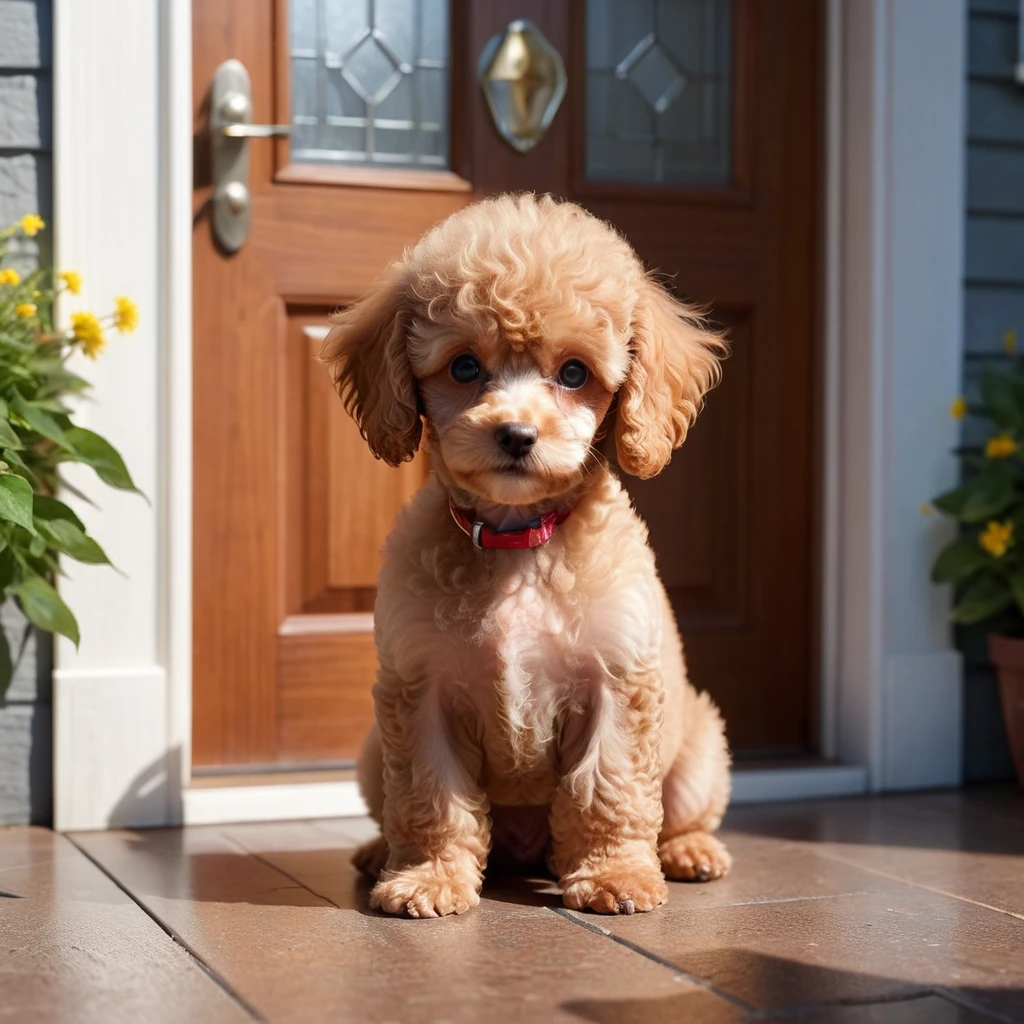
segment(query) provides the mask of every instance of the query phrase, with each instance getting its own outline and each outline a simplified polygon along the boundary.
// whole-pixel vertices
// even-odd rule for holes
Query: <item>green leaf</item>
[[[1021,412],[1011,377],[987,365],[983,370],[981,378],[981,391],[983,400],[992,419],[1002,427],[1009,428],[1019,425],[1021,421]]]
[[[67,519],[55,519],[51,520],[36,520],[41,535],[57,550],[81,562],[89,564],[110,564],[110,560],[100,545],[79,526]],[[31,552],[36,555],[41,552]]]
[[[12,468],[14,473],[26,479],[30,485],[34,485],[37,479],[36,474],[32,472],[18,453],[11,449],[5,451],[5,460]]]
[[[65,478],[58,478],[59,488],[73,495],[81,501],[94,508],[98,508],[95,502],[86,494],[78,488],[70,483]]]
[[[5,631],[0,626],[0,702],[4,699],[12,678],[13,672],[12,659]]]
[[[24,446],[19,437],[12,427],[8,419],[4,417],[0,417],[0,448],[21,450]]]
[[[956,603],[952,617],[954,622],[964,625],[974,624],[987,619],[1002,611],[1013,603],[1014,597],[1007,582],[1001,577],[993,575],[983,575],[970,582]]]
[[[40,411],[58,416],[66,416],[68,412],[68,408],[56,399],[43,399],[38,397],[32,401],[31,406],[34,410]]]
[[[932,503],[934,507],[947,514],[959,518],[970,492],[969,487],[965,485],[946,492],[933,499]]]
[[[75,451],[65,432],[55,419],[48,413],[39,409],[19,396],[14,399],[11,405],[13,413],[25,423],[31,430],[70,451]]]
[[[1003,467],[994,467],[967,485],[968,494],[958,516],[966,523],[980,523],[992,518],[1006,509],[1014,500],[1013,476]]]
[[[960,456],[964,463],[971,468],[978,471],[983,471],[989,468],[990,463],[982,454],[970,453],[964,453]]]
[[[55,498],[40,494],[35,494],[33,498],[33,512],[36,519],[53,520],[68,520],[77,526],[80,530],[85,531],[85,526],[72,509],[64,503]]]
[[[1024,572],[1019,571],[1010,576],[1010,582],[1011,590],[1018,609],[1024,614]]]
[[[11,593],[17,598],[24,614],[34,625],[45,631],[62,635],[70,639],[77,647],[79,643],[79,628],[74,616],[57,592],[42,576],[29,576],[11,589]]]
[[[83,462],[91,466],[100,478],[109,485],[121,490],[138,491],[120,455],[112,445],[99,435],[80,427],[72,427],[65,433],[70,450]]]
[[[12,473],[0,475],[0,517],[21,526],[34,535],[36,531],[32,517],[32,506],[33,498],[31,486],[21,477]]]
[[[991,558],[979,546],[977,536],[972,535],[957,538],[945,547],[937,557],[932,570],[932,581],[938,583],[948,582],[959,583],[984,566],[991,563]]]
[[[0,591],[6,591],[14,581],[16,562],[13,550],[8,546],[3,549],[0,553]]]

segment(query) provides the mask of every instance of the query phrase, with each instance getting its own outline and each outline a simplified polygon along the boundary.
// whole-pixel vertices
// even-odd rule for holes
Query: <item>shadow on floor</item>
[[[741,949],[718,949],[692,970],[694,985],[674,996],[645,999],[581,1000],[563,1003],[561,1007],[583,1021],[605,1024],[642,1021],[646,1024],[676,1024],[681,1021],[754,1020],[781,1020],[790,1024],[832,1022],[836,1024],[972,1024],[990,1021],[1017,1021],[1024,1003],[1024,990],[1019,987],[969,987],[953,990],[941,986],[917,985],[882,976],[810,965],[771,956],[755,955]],[[732,1006],[720,1005],[718,1014],[709,1012],[709,994]]]
[[[1023,856],[1024,852],[1024,790],[1012,784],[958,790],[869,797],[832,798],[779,805],[766,804],[735,807],[729,810],[724,827],[732,832],[803,842],[853,844]]]
[[[373,883],[350,864],[356,844],[330,843],[326,834],[324,844],[312,849],[289,850],[286,844],[242,848],[229,837],[232,829],[209,826],[199,829],[151,829],[122,831],[103,837],[82,837],[77,844],[93,861],[96,842],[104,843],[103,869],[120,878],[130,878],[132,891],[176,900],[303,907],[322,902],[375,917],[384,917],[369,909],[369,893]],[[510,871],[506,866],[490,870],[481,896],[495,902],[527,907],[561,907],[561,900],[554,879],[541,872]],[[197,849],[197,843],[218,845],[235,849]]]

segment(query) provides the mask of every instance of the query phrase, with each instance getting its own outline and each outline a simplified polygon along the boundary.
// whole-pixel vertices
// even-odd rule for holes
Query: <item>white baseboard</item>
[[[184,824],[202,825],[334,817],[349,817],[366,815],[366,809],[354,780],[287,782],[273,782],[271,776],[266,784],[192,787],[185,790],[183,796]],[[786,768],[759,770],[740,770],[733,773],[733,803],[739,804],[851,795],[865,792],[867,788],[867,771],[864,767],[822,766],[807,768]]]
[[[185,825],[200,825],[318,818],[363,816],[368,812],[354,780],[290,783],[285,781],[260,785],[228,786],[208,786],[188,788],[183,792],[183,816]]]
[[[763,803],[864,794],[868,786],[868,772],[865,766],[823,765],[808,767],[792,767],[772,769],[739,769],[732,772],[733,789],[731,801],[732,805]]]
[[[180,787],[180,750],[167,748],[167,674],[160,666],[142,666],[111,670],[59,669],[54,672],[54,828],[62,831],[162,825],[171,822]]]

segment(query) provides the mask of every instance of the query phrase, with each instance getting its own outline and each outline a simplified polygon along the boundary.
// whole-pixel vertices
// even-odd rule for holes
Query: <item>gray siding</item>
[[[965,253],[965,390],[969,395],[975,391],[978,372],[985,361],[1003,359],[1002,338],[1007,329],[1016,329],[1020,345],[1024,345],[1024,87],[1014,82],[1018,42],[1018,0],[971,0],[968,27],[966,248]],[[1011,778],[1014,772],[1005,737],[996,680],[987,660],[983,635],[974,630],[961,632],[960,641],[965,660],[964,754],[965,776],[968,781]],[[965,441],[977,444],[982,438],[976,425],[966,424]]]
[[[51,0],[0,0],[0,226],[9,224],[27,212],[40,212],[48,224],[51,218],[51,120]],[[0,701],[0,825],[27,822],[47,822],[51,814],[51,646],[46,637],[40,643],[34,634],[25,635],[25,622],[16,608],[9,604],[0,607],[0,620],[14,653],[22,651],[6,701]],[[49,233],[23,243],[18,260],[27,269],[48,256]]]

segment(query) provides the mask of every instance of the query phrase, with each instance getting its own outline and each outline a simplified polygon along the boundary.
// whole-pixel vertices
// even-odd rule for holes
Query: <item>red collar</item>
[[[477,548],[486,549],[524,549],[537,547],[547,542],[553,534],[556,527],[568,518],[572,510],[556,511],[549,512],[533,521],[526,528],[517,530],[496,531],[481,521],[472,519],[466,512],[457,508],[449,498],[449,507],[453,518],[461,530],[469,537]]]

